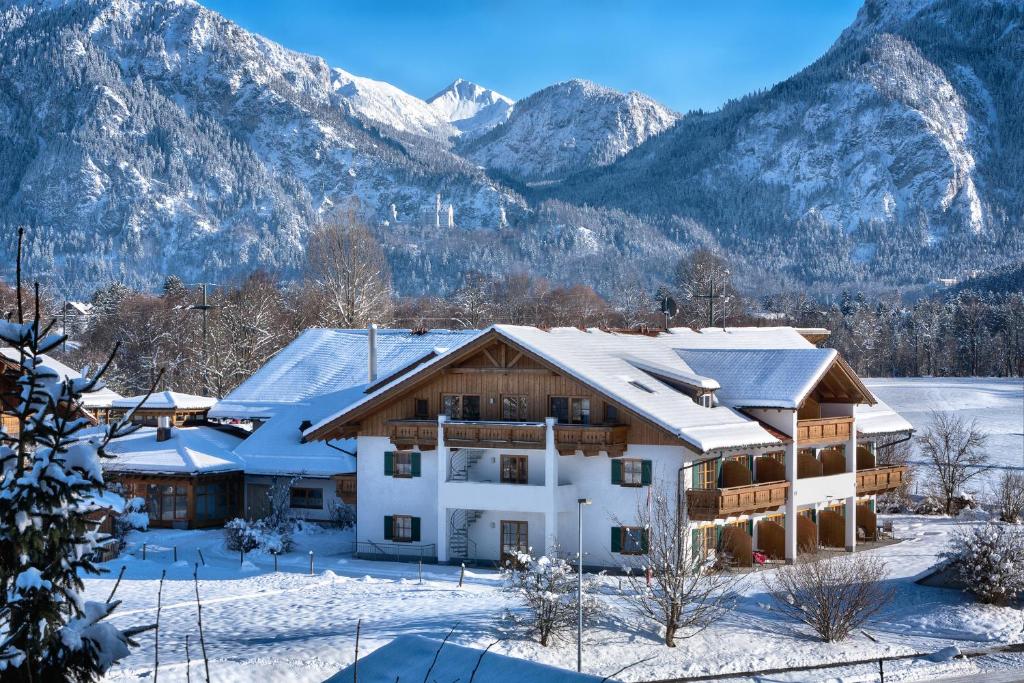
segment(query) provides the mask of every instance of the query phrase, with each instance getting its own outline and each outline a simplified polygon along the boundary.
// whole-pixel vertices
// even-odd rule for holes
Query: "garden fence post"
[[[309,570],[310,576],[314,576],[314,553],[311,549],[309,552]]]
[[[146,558],[146,545],[145,541],[142,545],[142,559],[145,560]]]
[[[172,546],[173,560],[174,563],[178,562],[177,561],[177,550],[176,546]]]
[[[465,572],[465,563],[463,562],[462,561],[461,565],[459,581],[458,586],[460,589],[463,585],[464,576]]]

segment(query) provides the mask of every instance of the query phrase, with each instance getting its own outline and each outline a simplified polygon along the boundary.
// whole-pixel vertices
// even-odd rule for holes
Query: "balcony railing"
[[[796,439],[800,447],[818,444],[836,443],[850,440],[853,424],[853,417],[831,417],[833,418],[801,419],[797,421],[797,432]]]
[[[18,419],[16,416],[8,414],[2,414],[0,417],[0,422],[4,431],[11,437],[17,437],[20,431],[20,427]]]
[[[882,466],[856,472],[856,490],[858,495],[870,495],[898,489],[902,484],[908,468],[904,466]]]
[[[790,483],[783,481],[726,488],[706,489],[691,489],[687,491],[687,514],[690,519],[704,521],[773,510],[786,503]]]
[[[545,425],[541,423],[519,423],[488,421],[453,421],[445,422],[444,437],[446,446],[464,448],[499,448],[544,449],[546,442]],[[604,450],[611,456],[621,455],[625,451],[628,427],[624,425],[591,425],[557,424],[554,429],[556,449],[563,454],[572,454],[579,450],[588,455],[594,455]],[[390,440],[397,446],[418,446],[423,449],[436,447],[438,423],[432,420],[393,420],[388,425]]]

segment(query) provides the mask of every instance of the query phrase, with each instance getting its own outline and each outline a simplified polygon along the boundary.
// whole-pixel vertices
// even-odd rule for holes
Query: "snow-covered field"
[[[157,531],[134,534],[127,555],[106,565],[112,575],[86,581],[88,593],[106,597],[122,564],[127,572],[116,594],[125,602],[113,619],[122,627],[154,622],[159,576],[165,570],[159,640],[160,681],[186,680],[185,638],[188,634],[192,677],[202,681],[199,636],[192,571],[200,549],[207,565],[198,568],[205,642],[213,681],[321,681],[353,661],[356,621],[362,619],[360,650],[365,654],[405,632],[441,639],[455,625],[454,642],[483,647],[504,638],[491,650],[574,669],[575,645],[570,641],[547,648],[503,629],[503,614],[518,605],[500,590],[500,575],[488,570],[467,570],[465,586],[458,588],[458,568],[424,565],[421,584],[416,565],[360,561],[346,555],[350,534],[324,531],[301,536],[298,550],[281,559],[279,572],[274,574],[272,559],[250,557],[248,566],[240,567],[237,554],[224,550],[222,531]],[[584,640],[584,670],[604,676],[643,659],[620,676],[624,680],[642,680],[839,661],[912,652],[934,652],[953,644],[965,650],[1024,641],[1024,611],[976,605],[959,591],[919,586],[913,580],[929,571],[959,522],[945,518],[894,516],[895,533],[903,542],[870,551],[887,560],[896,597],[866,628],[878,643],[859,633],[843,644],[822,644],[805,630],[773,613],[758,573],[748,576],[738,608],[720,623],[670,649],[661,644],[651,624],[637,622],[618,598],[607,594],[600,622],[588,627]],[[1007,466],[1019,465],[1024,399],[1019,383],[984,380],[871,380],[869,386],[920,428],[928,411],[908,409],[918,404],[962,410],[999,435],[991,443],[992,454]],[[1024,655],[1003,654],[966,661],[938,662],[919,660],[886,664],[886,680],[933,680],[945,676],[1024,667]],[[140,647],[108,677],[112,681],[152,679],[155,634],[139,636]],[[771,677],[778,681],[877,681],[876,668],[864,667]],[[309,550],[314,549],[314,575],[309,576]],[[173,565],[170,548],[177,546],[179,562]],[[147,543],[147,560],[139,559],[142,542]],[[618,580],[607,578],[609,594]]]

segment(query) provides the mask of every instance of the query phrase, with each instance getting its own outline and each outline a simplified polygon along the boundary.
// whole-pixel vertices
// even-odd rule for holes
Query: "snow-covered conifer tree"
[[[93,427],[79,409],[81,393],[98,387],[105,366],[90,377],[63,378],[47,364],[46,353],[63,343],[64,336],[50,333],[52,325],[41,322],[37,304],[31,317],[23,308],[21,292],[19,232],[18,289],[16,320],[0,320],[0,344],[14,349],[20,371],[4,397],[4,409],[17,417],[18,433],[0,432],[0,596],[0,678],[33,681],[93,681],[128,652],[132,635],[140,630],[123,631],[102,620],[116,608],[120,601],[86,601],[81,594],[83,586],[80,573],[99,574],[92,557],[110,538],[92,529],[86,517],[89,500],[105,491],[100,461],[103,449],[111,438],[131,431],[124,421],[113,427]]]

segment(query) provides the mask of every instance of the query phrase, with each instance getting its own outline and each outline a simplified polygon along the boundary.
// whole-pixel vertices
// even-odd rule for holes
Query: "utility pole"
[[[712,276],[710,283],[710,292],[707,294],[694,294],[693,297],[698,298],[707,299],[707,327],[714,327],[714,300],[717,298],[721,298],[725,295],[721,293],[716,294],[715,289],[715,281]]]
[[[208,283],[202,283],[202,300],[201,304],[197,304],[190,307],[190,309],[202,311],[202,339],[203,346],[202,353],[204,380],[204,394],[209,395],[210,391],[210,387],[208,361],[208,312],[212,307],[208,301]]]

